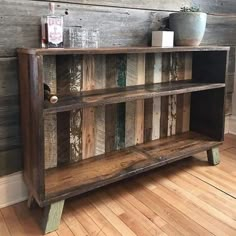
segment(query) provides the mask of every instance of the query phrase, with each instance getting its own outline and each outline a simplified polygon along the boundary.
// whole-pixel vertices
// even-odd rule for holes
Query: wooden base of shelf
[[[127,148],[123,150],[116,151],[95,157],[73,164],[48,170],[45,171],[45,189],[46,199],[44,204],[47,204],[74,196],[114,182],[154,168],[180,159],[185,158],[202,151],[207,151],[221,144],[221,142],[212,140],[212,139],[203,135],[193,132],[188,132],[181,134],[166,138]]]

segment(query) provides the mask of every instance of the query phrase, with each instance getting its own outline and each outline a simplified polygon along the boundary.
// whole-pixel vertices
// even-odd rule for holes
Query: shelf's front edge
[[[57,193],[46,195],[46,196],[45,200],[41,202],[40,206],[45,206],[58,201],[63,200],[79,195],[83,194],[90,191],[95,190],[99,188],[131,177],[148,171],[171,163],[191,156],[198,153],[205,151],[206,151],[212,148],[217,147],[223,143],[221,141],[217,142],[217,141],[209,145],[205,145],[198,149],[190,153],[187,153],[183,155],[177,155],[174,157],[168,159],[166,158],[161,159],[157,160],[157,159],[148,165],[144,167],[125,173],[125,174],[113,177],[106,180],[98,181],[98,182],[95,187],[94,183],[80,186],[78,187],[74,187],[69,190],[62,191]]]
[[[106,105],[133,101],[143,99],[154,98],[164,96],[176,95],[181,94],[187,93],[198,92],[208,90],[223,88],[225,87],[225,84],[212,84],[210,88],[208,85],[204,86],[195,87],[186,89],[186,88],[179,89],[170,91],[171,90],[165,91],[156,92],[154,91],[148,91],[144,93],[146,94],[141,94],[133,96],[132,97],[132,93],[130,97],[122,96],[122,94],[119,94],[119,96],[108,99],[105,99],[96,101],[88,102],[79,100],[78,102],[72,102],[71,104],[59,105],[50,105],[50,107],[45,107],[44,110],[44,115],[50,114],[52,113],[63,112],[78,109],[91,107],[98,106],[102,106]],[[121,92],[118,93],[122,93],[122,90]]]
[[[122,47],[90,48],[21,48],[17,49],[18,52],[23,53],[29,54],[44,55],[63,55],[84,54],[122,54],[126,53],[128,54],[133,53],[131,54],[138,53],[161,53],[182,52],[186,52],[207,51],[229,51],[230,48],[225,46],[200,46],[194,47],[188,46],[184,46],[178,47],[180,46],[172,47],[154,47],[144,46],[140,47],[136,46],[137,47]]]

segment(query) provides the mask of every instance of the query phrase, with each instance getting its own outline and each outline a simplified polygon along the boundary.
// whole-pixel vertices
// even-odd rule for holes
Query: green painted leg
[[[220,159],[219,148],[217,147],[218,148],[213,148],[207,151],[208,160],[209,164],[214,165],[216,165],[220,163]]]
[[[46,234],[53,231],[57,230],[59,226],[61,218],[64,205],[64,200],[52,204],[46,207],[45,206],[43,220],[43,224],[42,226],[45,234]]]

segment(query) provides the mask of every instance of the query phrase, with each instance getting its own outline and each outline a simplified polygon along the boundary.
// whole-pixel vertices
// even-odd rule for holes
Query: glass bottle
[[[43,48],[63,48],[63,16],[61,15],[56,15],[55,12],[55,3],[49,3],[49,15],[41,17],[41,44]]]

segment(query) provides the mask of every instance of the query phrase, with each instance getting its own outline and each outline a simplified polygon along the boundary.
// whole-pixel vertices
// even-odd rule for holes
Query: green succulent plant
[[[180,12],[200,12],[200,7],[196,6],[191,6],[193,7],[181,7]]]

